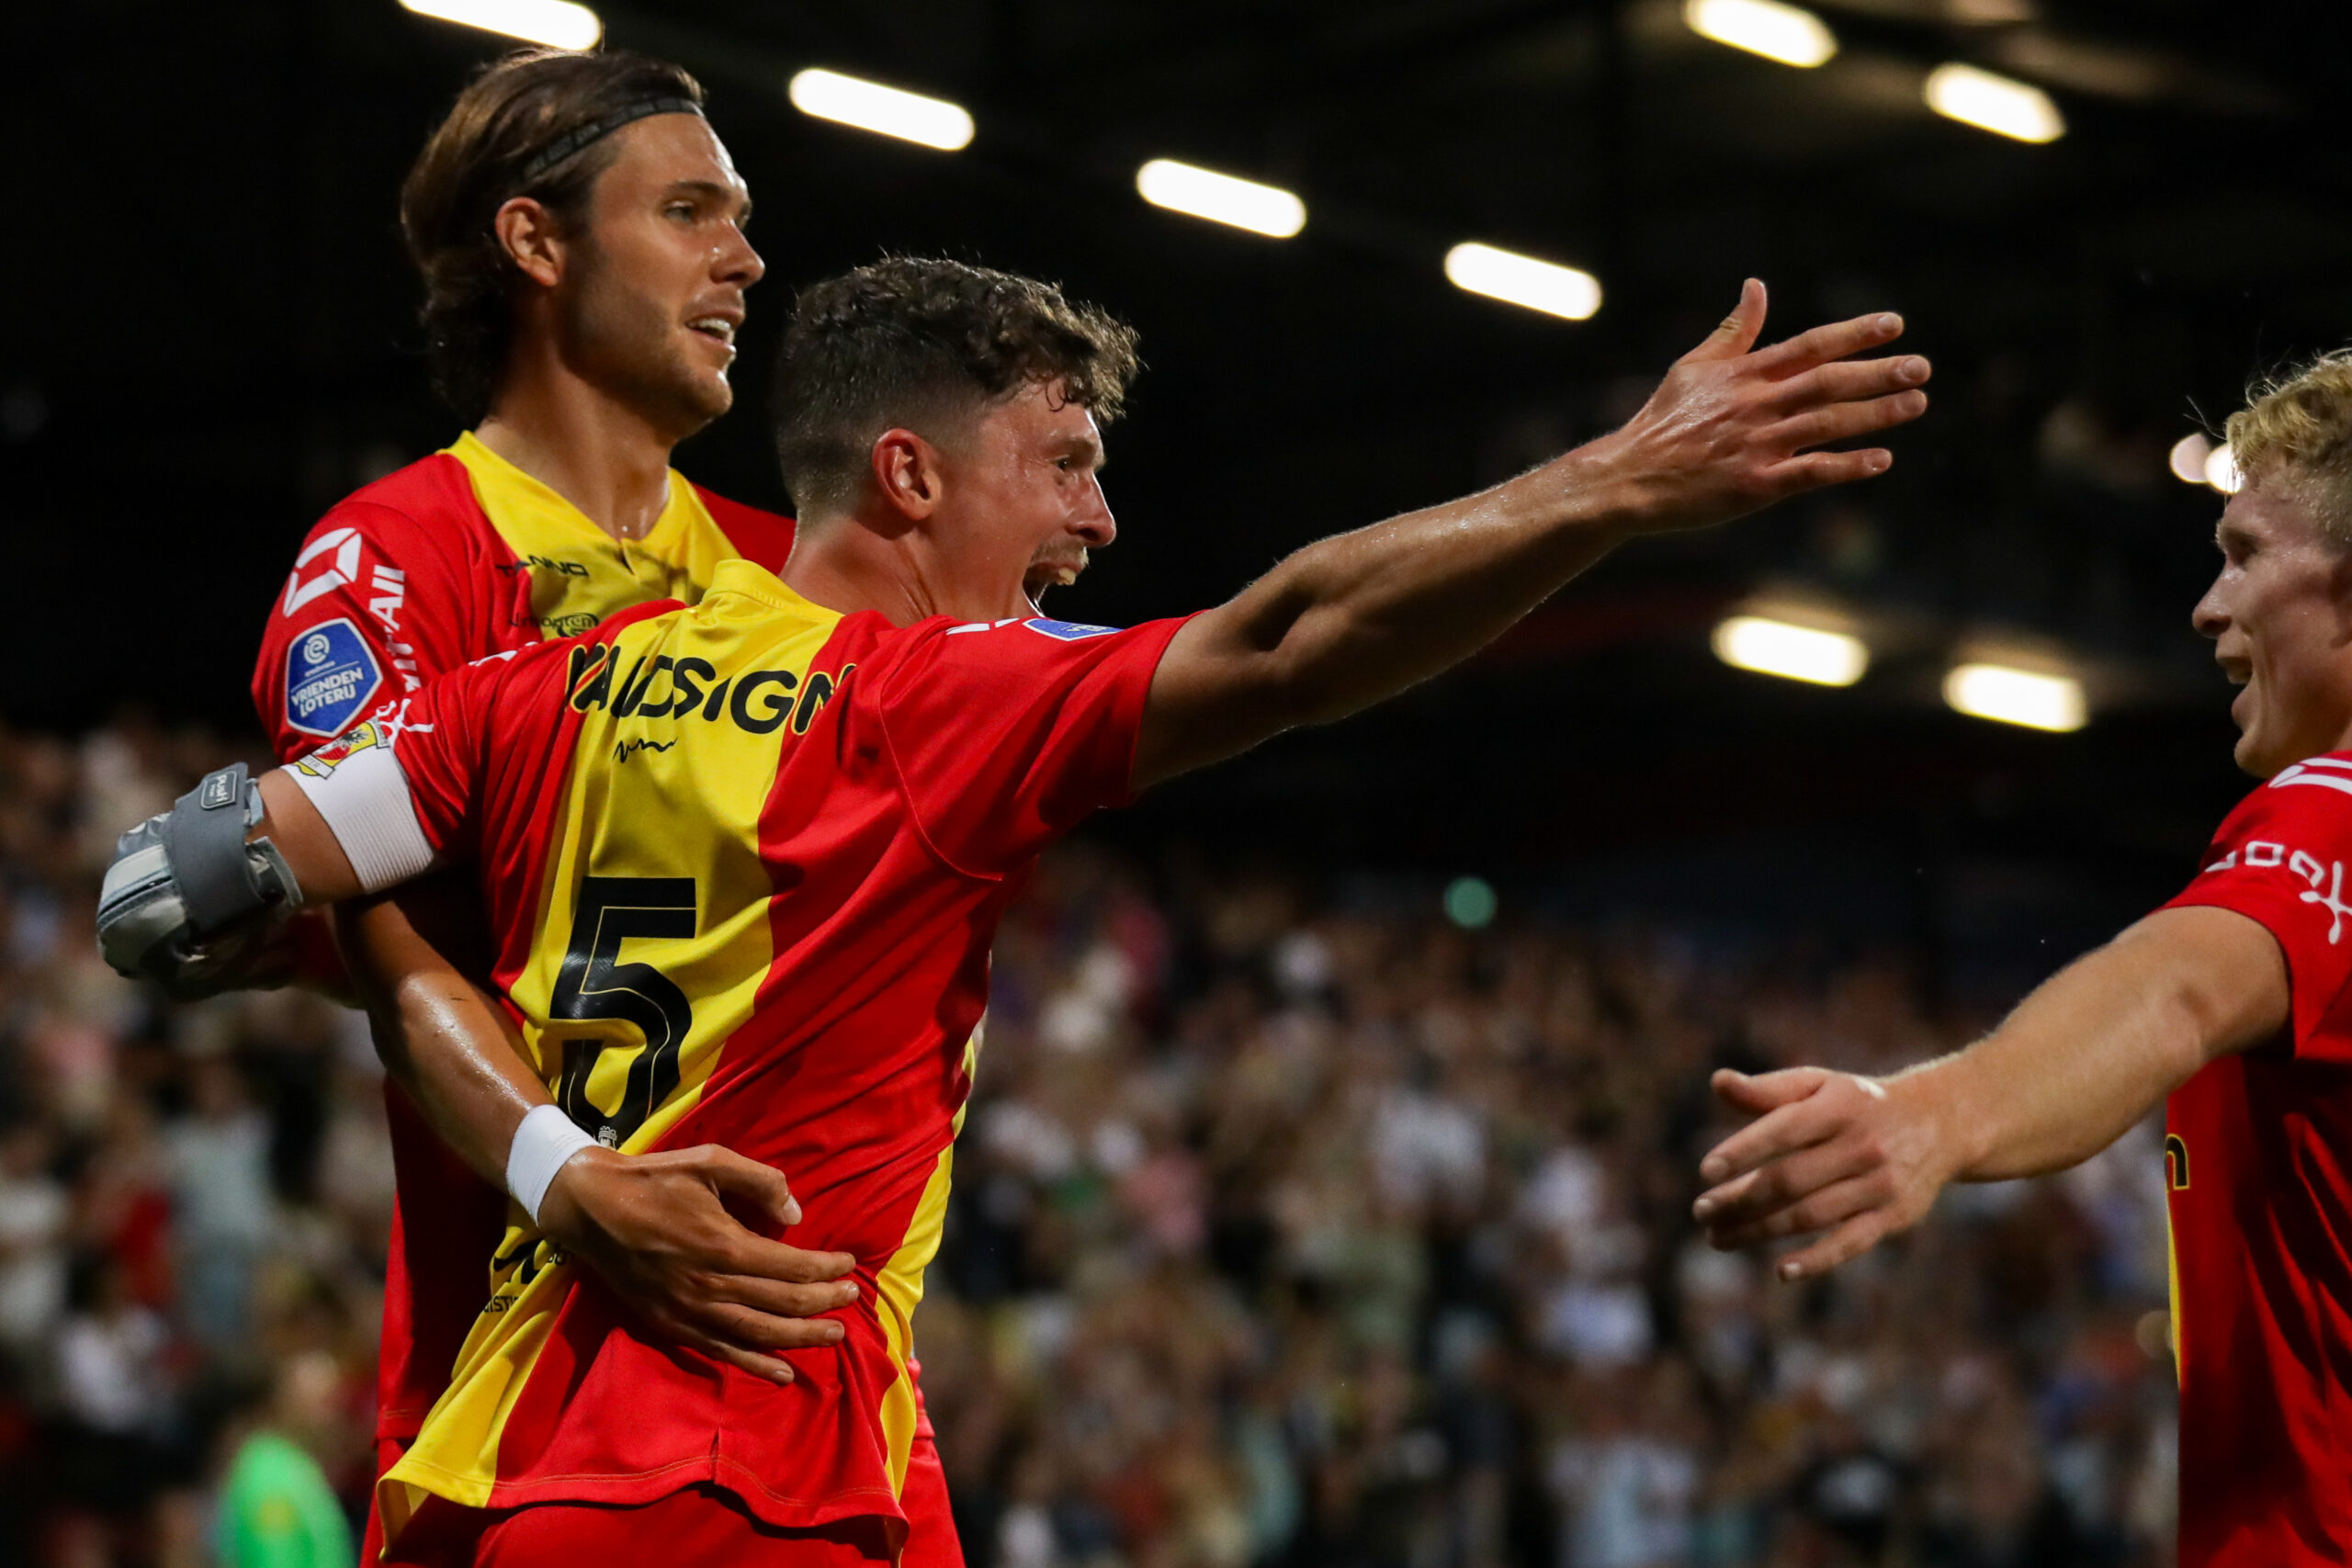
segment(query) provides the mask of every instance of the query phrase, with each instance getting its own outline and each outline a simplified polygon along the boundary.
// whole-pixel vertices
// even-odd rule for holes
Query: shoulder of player
[[[2341,751],[2311,757],[2282,769],[2254,792],[2251,799],[2273,791],[2315,789],[2344,797],[2352,797],[2352,751]]]
[[[2248,793],[2224,819],[2213,838],[2214,848],[2235,856],[2251,843],[2277,840],[2286,853],[2299,849],[2352,855],[2352,752],[2321,755],[2290,765]]]
[[[444,451],[413,462],[357,490],[330,509],[306,536],[305,549],[318,547],[327,534],[356,528],[380,547],[400,552],[425,551],[452,556],[467,555],[495,536],[462,463]]]
[[[792,518],[730,500],[689,479],[688,482],[707,513],[740,555],[779,573],[791,552],[796,525]]]

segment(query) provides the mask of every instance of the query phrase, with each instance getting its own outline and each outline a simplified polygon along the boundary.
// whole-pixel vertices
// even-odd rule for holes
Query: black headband
[[[522,170],[522,184],[532,185],[557,166],[601,139],[639,119],[658,114],[675,113],[702,114],[700,106],[689,98],[673,95],[639,99],[578,127],[534,155]]]

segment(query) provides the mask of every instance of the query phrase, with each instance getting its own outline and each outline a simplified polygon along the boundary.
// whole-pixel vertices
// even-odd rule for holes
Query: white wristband
[[[541,1103],[526,1113],[514,1134],[506,1165],[506,1185],[511,1195],[521,1204],[536,1225],[541,1202],[560,1168],[576,1153],[597,1145],[556,1105]]]

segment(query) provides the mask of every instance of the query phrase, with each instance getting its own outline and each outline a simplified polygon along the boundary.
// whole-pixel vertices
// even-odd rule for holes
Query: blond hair
[[[2274,378],[2252,391],[2246,406],[2228,418],[2224,431],[2235,465],[2247,482],[2282,478],[2301,491],[2323,531],[2339,544],[2352,544],[2352,350],[2339,350],[2322,355],[2291,375]]]

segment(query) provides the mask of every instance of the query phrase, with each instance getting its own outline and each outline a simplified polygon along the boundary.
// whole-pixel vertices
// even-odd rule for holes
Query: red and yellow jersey
[[[671,472],[668,504],[642,541],[616,541],[555,491],[492,452],[469,432],[449,447],[365,487],[332,509],[307,536],[266,627],[252,687],[257,711],[283,759],[340,734],[384,699],[414,692],[435,676],[491,654],[587,631],[619,611],[657,600],[697,603],[719,560],[740,557],[780,571],[792,544],[791,521],[714,496]]]
[[[717,1143],[785,1171],[804,1213],[792,1244],[854,1254],[861,1292],[842,1346],[789,1353],[797,1381],[782,1388],[639,1335],[595,1278],[570,1263],[515,1208],[492,1263],[492,1290],[447,1391],[378,1496],[394,1530],[426,1493],[481,1508],[550,1501],[643,1502],[697,1482],[723,1484],[770,1523],[803,1527],[865,1513],[896,1518],[917,1420],[909,1324],[937,1246],[997,920],[1039,852],[1096,807],[1124,800],[1148,682],[1178,621],[1118,631],[1038,619],[961,626],[938,617],[909,626],[817,607],[750,562],[728,562],[700,606],[617,616],[584,637],[481,662],[395,704],[296,771],[345,844],[422,837],[391,859],[474,862],[497,944],[496,976],[555,1100],[599,1141],[628,1151]]]
[[[2260,922],[2275,938],[2290,974],[2291,1023],[2275,1043],[2207,1065],[2167,1100],[2165,1154],[2173,1247],[2173,1323],[2180,1383],[2180,1562],[2187,1568],[2261,1568],[2352,1562],[2352,901],[2346,900],[2346,865],[2352,861],[2352,752],[2312,759],[2284,770],[2239,805],[2216,833],[2203,870],[2171,905],[2227,908]]]
[[[630,607],[659,600],[698,602],[721,560],[740,556],[779,570],[792,545],[791,521],[719,498],[671,473],[668,506],[642,541],[616,542],[556,492],[465,434],[451,446],[364,488],[334,508],[311,531],[270,613],[252,684],[256,709],[282,760],[303,754],[377,706],[480,658],[585,630]],[[379,1386],[379,1437],[412,1436],[440,1393],[481,1303],[481,1259],[505,1225],[505,1198],[451,1155],[403,1096],[387,1090],[399,1188],[389,1255]]]

